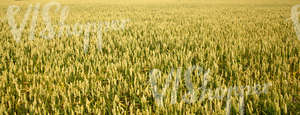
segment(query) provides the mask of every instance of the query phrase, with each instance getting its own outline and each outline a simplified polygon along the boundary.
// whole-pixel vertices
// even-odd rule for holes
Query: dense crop
[[[239,0],[187,1],[183,0],[165,1],[99,1],[95,0],[57,1],[64,5],[69,6],[70,12],[65,22],[70,25],[78,22],[82,24],[93,22],[130,19],[123,30],[109,30],[103,33],[102,39],[103,43],[101,52],[97,48],[97,37],[95,33],[90,35],[89,51],[84,52],[84,32],[78,36],[63,36],[48,40],[42,38],[36,34],[34,40],[29,40],[30,22],[26,25],[19,43],[14,40],[7,18],[7,8],[11,5],[18,5],[22,8],[16,17],[18,25],[23,20],[26,9],[31,2],[34,6],[38,1],[15,1],[1,0],[0,7],[0,98],[0,113],[12,114],[35,113],[114,113],[128,114],[132,113],[147,114],[182,114],[186,113],[203,114],[225,114],[226,99],[206,99],[192,103],[183,103],[182,98],[188,91],[183,79],[179,83],[177,95],[177,104],[170,104],[172,88],[168,88],[163,107],[157,106],[154,99],[151,86],[149,82],[151,69],[159,69],[163,75],[156,81],[162,90],[170,71],[180,67],[184,70],[193,65],[200,66],[209,71],[210,80],[207,87],[211,89],[222,87],[224,90],[231,86],[252,86],[259,84],[271,83],[272,85],[265,94],[245,96],[244,113],[249,114],[299,114],[300,106],[299,88],[300,64],[300,42],[296,36],[293,23],[289,20],[291,7],[299,2],[291,0],[270,0],[266,1],[254,0]],[[232,95],[231,114],[239,113],[239,97]],[[191,78],[195,88],[202,85],[203,75],[192,74]],[[37,20],[36,33],[40,32],[46,28],[40,15]],[[60,14],[51,9],[52,23],[58,25]],[[48,2],[43,0],[41,7]],[[56,33],[60,29],[55,29]]]

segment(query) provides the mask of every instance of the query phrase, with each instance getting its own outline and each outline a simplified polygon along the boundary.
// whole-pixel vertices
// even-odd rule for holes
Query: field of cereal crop
[[[0,113],[9,114],[47,114],[187,114],[280,114],[300,114],[300,41],[297,37],[294,24],[291,18],[291,8],[300,3],[296,0],[155,0],[59,0],[55,2],[44,0],[0,0]],[[70,28],[61,29],[62,21]],[[68,8],[68,12],[63,13],[63,8]],[[199,69],[189,71],[193,66]],[[159,76],[154,72],[161,72]],[[31,11],[29,9],[32,4]]]

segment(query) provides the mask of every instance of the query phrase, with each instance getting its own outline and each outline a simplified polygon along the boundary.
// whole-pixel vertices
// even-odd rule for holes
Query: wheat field
[[[300,42],[297,38],[293,23],[290,19],[292,6],[300,4],[298,0],[152,0],[56,0],[60,5],[69,7],[69,13],[65,20],[65,24],[72,25],[76,23],[85,25],[94,22],[111,22],[115,20],[127,20],[123,27],[114,29],[112,27],[102,32],[102,44],[101,49],[98,48],[97,33],[89,33],[89,43],[85,44],[85,38],[86,32],[82,32],[77,35],[68,35],[68,31],[62,31],[54,27],[55,36],[51,39],[45,39],[39,35],[46,27],[42,14],[43,7],[51,1],[25,0],[0,0],[0,107],[0,113],[5,114],[198,114],[203,115],[212,114],[268,114],[272,115],[287,114],[295,115],[300,114]],[[221,99],[210,98],[216,94],[208,93],[202,101],[198,99],[192,103],[186,103],[183,98],[190,88],[184,78],[184,71],[192,65],[200,66],[205,70],[210,70],[209,74],[210,78],[206,88],[213,90],[220,88],[225,91],[233,87],[249,86],[254,87],[244,98],[243,110],[238,107],[241,100],[237,94],[231,97],[230,113],[226,109],[227,95]],[[178,68],[183,68],[176,95],[177,102],[171,104],[173,81],[166,90],[162,107],[156,103],[150,80],[151,70],[156,69],[161,71],[161,75],[157,80],[158,88],[160,92],[167,82],[169,72]],[[40,2],[40,9],[37,16],[33,39],[29,37],[34,12],[30,14],[19,41],[15,40],[9,16],[8,8],[13,5],[21,7],[14,17],[17,27],[20,27],[30,3],[33,7]],[[203,85],[203,74],[192,73],[191,78],[194,90]],[[55,11],[55,5],[49,11],[52,25],[59,25],[60,11]],[[255,90],[260,92],[266,82],[271,84],[266,93],[255,94]],[[60,37],[55,35],[60,32],[64,34]],[[255,87],[258,83],[261,87]],[[84,48],[88,45],[88,49]]]

